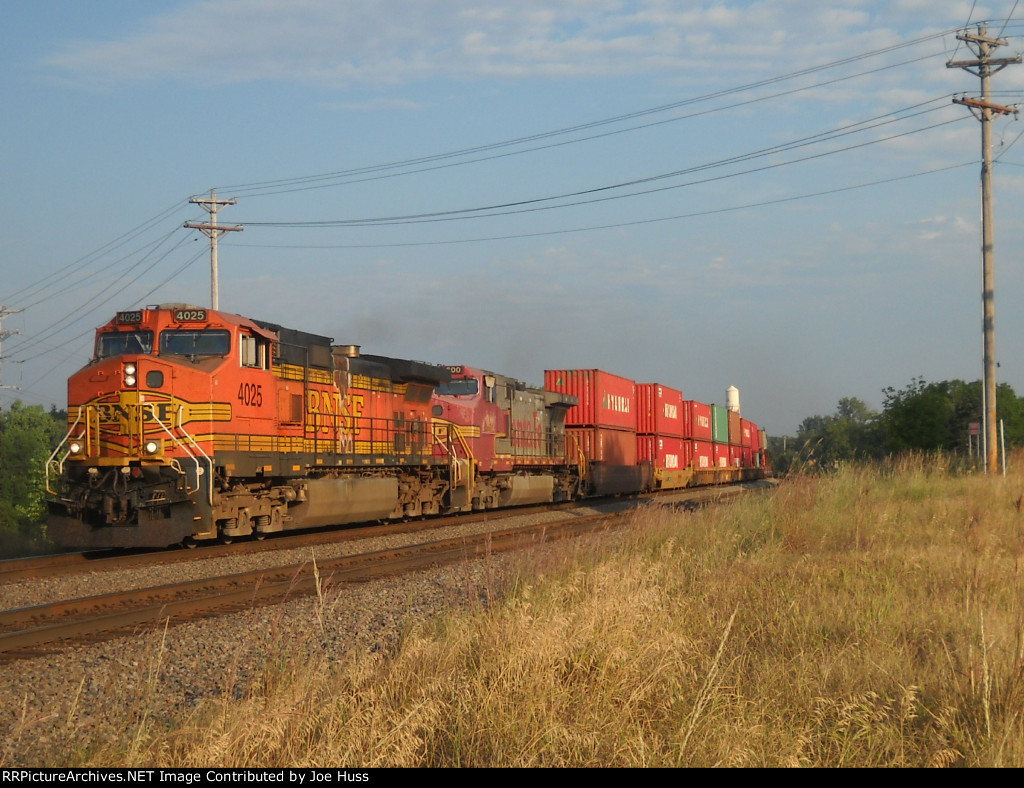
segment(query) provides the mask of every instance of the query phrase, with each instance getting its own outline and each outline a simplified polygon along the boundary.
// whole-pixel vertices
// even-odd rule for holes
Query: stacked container
[[[636,431],[636,385],[633,381],[595,369],[578,370],[545,370],[545,386],[547,390],[575,396],[579,403],[568,410],[565,421],[568,426],[587,426]]]
[[[657,483],[663,487],[681,486],[685,483],[684,470],[689,467],[690,461],[689,443],[683,440],[686,422],[686,410],[681,392],[658,383],[637,384],[637,419],[636,424],[638,452],[638,462],[651,462]]]
[[[743,467],[754,467],[758,466],[759,438],[759,432],[756,424],[743,418],[742,424]]]
[[[694,467],[699,470],[714,468],[714,460],[712,438],[712,406],[695,401],[685,401],[684,406],[685,413],[684,430],[684,438],[689,444],[689,452]]]
[[[730,411],[724,407],[712,404],[711,409],[712,434],[714,467],[719,468],[726,468],[731,466],[730,447]]]
[[[654,383],[636,385],[637,403],[637,413],[636,430],[639,435],[659,435],[683,438],[685,414],[681,392],[663,385]]]
[[[637,461],[636,426],[636,385],[633,381],[596,369],[575,370],[545,370],[545,389],[577,397],[578,404],[570,408],[565,416],[570,445],[579,444],[589,460],[622,466],[635,466]]]

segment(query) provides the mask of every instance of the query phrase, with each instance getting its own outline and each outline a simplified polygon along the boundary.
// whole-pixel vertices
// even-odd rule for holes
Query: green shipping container
[[[729,411],[724,407],[711,404],[712,418],[712,441],[716,443],[729,444]]]

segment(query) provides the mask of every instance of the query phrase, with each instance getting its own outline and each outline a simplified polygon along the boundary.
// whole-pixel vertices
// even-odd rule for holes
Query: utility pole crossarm
[[[963,105],[972,108],[976,108],[989,111],[997,114],[1006,115],[1017,114],[1019,111],[1019,107],[1013,106],[1005,106],[966,97],[953,98],[953,103]]]
[[[1018,64],[1022,62],[1022,54],[1017,56],[1008,58],[990,58],[986,61],[977,60],[967,61],[950,61],[946,63],[947,68],[976,68],[985,65],[991,67],[996,66],[1000,68],[1010,65]]]

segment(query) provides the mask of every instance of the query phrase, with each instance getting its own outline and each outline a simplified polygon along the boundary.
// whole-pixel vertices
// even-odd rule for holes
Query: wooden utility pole
[[[1008,43],[1005,38],[993,39],[988,37],[987,25],[981,24],[976,35],[964,31],[956,37],[965,43],[975,56],[976,60],[947,62],[947,68],[962,68],[980,77],[982,99],[954,98],[954,102],[968,107],[981,123],[982,133],[982,167],[981,172],[982,206],[983,322],[984,348],[984,429],[986,469],[993,473],[998,471],[998,451],[996,397],[996,369],[994,315],[994,276],[992,190],[992,145],[991,122],[998,116],[1016,113],[1016,108],[997,105],[991,102],[990,77],[1008,65],[1021,63],[1021,55],[1009,58],[991,58],[991,51]]]
[[[201,205],[210,215],[210,223],[203,223],[187,222],[183,227],[199,230],[210,238],[211,246],[211,308],[215,310],[219,309],[218,258],[218,237],[225,232],[243,231],[243,226],[218,226],[217,221],[218,208],[223,205],[233,205],[237,203],[236,199],[218,200],[216,196],[216,190],[212,188],[210,198],[191,198],[189,203]]]

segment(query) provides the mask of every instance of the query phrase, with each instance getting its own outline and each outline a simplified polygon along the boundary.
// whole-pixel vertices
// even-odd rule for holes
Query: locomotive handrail
[[[72,433],[78,425],[81,420],[82,412],[83,408],[79,408],[78,413],[74,422],[68,429],[67,433],[54,450],[48,459],[45,466],[45,487],[48,494],[52,495],[56,495],[56,491],[50,489],[50,470],[55,458],[63,446],[70,438]],[[57,475],[63,474],[64,461],[68,455],[67,454],[56,464]]]
[[[212,508],[214,504],[213,485],[213,461],[185,428],[182,423],[183,419],[184,406],[180,404],[178,412],[178,428],[207,462],[209,466],[208,493],[208,502]],[[197,484],[199,484],[199,479],[200,475],[199,466],[197,460]],[[187,448],[182,445],[182,448],[188,453]]]
[[[589,471],[586,454],[578,437],[571,434],[570,438],[575,447],[577,455],[578,463],[580,470],[580,484],[583,485],[588,476]]]
[[[156,423],[182,451],[184,451],[195,464],[197,469],[197,485],[200,485],[200,478],[202,471],[199,460],[189,449],[158,417],[155,404],[147,402],[147,406],[151,411],[153,419]],[[178,428],[210,465],[210,479],[208,480],[209,502],[213,506],[213,492],[212,461],[182,425],[184,407],[179,405],[178,416]],[[188,490],[189,494],[195,490]]]
[[[458,487],[463,480],[461,474],[461,465],[454,446],[453,438],[458,442],[465,454],[465,463],[467,470],[467,489],[471,491],[475,485],[475,458],[468,441],[457,424],[451,423],[443,423],[435,422],[433,432],[435,442],[449,458],[453,477],[453,486]]]
[[[467,489],[471,495],[475,485],[475,478],[474,474],[475,466],[475,459],[467,440],[458,425],[451,424],[452,433],[461,445],[466,456],[467,480]],[[453,460],[456,460],[455,464],[458,464],[453,452]]]

